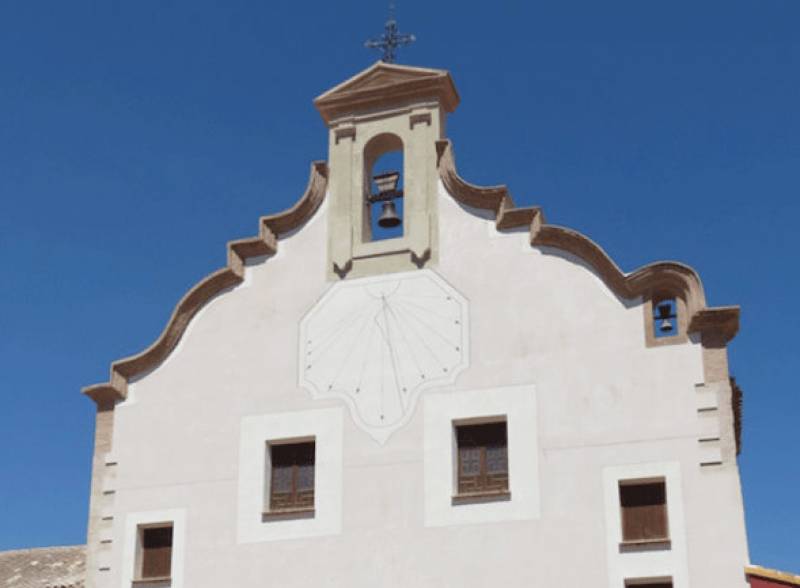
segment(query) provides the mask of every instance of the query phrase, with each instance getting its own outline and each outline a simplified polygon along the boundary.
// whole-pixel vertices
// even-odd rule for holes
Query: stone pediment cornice
[[[313,102],[327,125],[336,119],[358,113],[386,109],[399,105],[427,99],[434,99],[440,102],[446,112],[452,112],[457,106],[460,100],[451,76],[444,70],[404,66],[379,62],[317,97]]]

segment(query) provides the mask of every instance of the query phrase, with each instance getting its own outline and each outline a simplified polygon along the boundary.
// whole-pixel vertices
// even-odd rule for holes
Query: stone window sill
[[[266,511],[262,513],[262,521],[270,521],[289,520],[314,518],[315,514],[315,510],[313,507],[309,508],[306,507],[302,508],[291,508]]]
[[[163,576],[159,577],[155,577],[138,579],[132,581],[132,586],[136,588],[168,588],[171,584],[172,580],[170,576]]]
[[[463,493],[452,496],[452,505],[476,504],[490,502],[508,501],[511,499],[511,495],[510,491],[492,491],[490,492],[483,492]]]
[[[650,551],[671,550],[671,540],[668,538],[661,538],[659,539],[653,539],[629,541],[622,541],[619,545],[619,549],[620,553],[638,552],[645,551]]]

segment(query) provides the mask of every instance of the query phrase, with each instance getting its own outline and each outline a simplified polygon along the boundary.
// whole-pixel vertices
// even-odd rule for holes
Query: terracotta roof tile
[[[65,547],[51,547],[19,550],[0,552],[0,588],[80,588],[84,587],[85,565],[85,546],[69,546]]]

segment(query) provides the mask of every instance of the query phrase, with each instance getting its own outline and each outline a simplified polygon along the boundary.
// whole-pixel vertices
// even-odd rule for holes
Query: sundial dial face
[[[393,432],[405,424],[412,415],[419,395],[426,389],[451,383],[468,364],[468,302],[451,286],[431,270],[415,271],[339,282],[332,286],[302,320],[300,328],[300,384],[310,391],[313,398],[341,398],[346,402],[356,423],[380,443],[384,443]]]

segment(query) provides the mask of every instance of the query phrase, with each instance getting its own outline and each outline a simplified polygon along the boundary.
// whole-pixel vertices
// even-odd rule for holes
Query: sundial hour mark
[[[301,376],[304,387],[311,388],[313,398],[348,397],[355,421],[380,442],[407,421],[421,393],[440,382],[449,382],[467,360],[462,351],[466,348],[464,326],[468,320],[465,303],[435,276],[424,270],[408,279],[379,277],[366,279],[363,286],[356,279],[345,287],[335,288],[315,307],[301,326],[305,349],[301,350],[301,364],[306,366]]]

